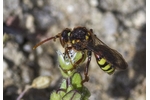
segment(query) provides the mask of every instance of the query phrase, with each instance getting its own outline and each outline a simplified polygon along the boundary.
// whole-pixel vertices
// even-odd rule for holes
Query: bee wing
[[[94,43],[89,43],[87,46],[88,49],[92,50],[92,53],[93,51],[95,55],[98,55],[102,58],[104,58],[115,67],[119,69],[126,69],[128,65],[127,64],[126,62],[120,53],[113,49],[112,49],[109,47],[99,39],[97,37],[94,33],[92,36],[92,37],[94,41],[92,42]]]
[[[108,47],[109,48],[106,44],[99,39],[95,34],[92,34],[92,37],[94,41],[93,41],[96,47],[96,45],[104,45]]]

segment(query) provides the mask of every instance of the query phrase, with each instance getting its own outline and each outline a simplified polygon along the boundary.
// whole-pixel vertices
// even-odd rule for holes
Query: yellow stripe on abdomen
[[[106,59],[103,58],[99,60],[98,63],[100,65],[104,65],[106,63]]]
[[[100,58],[102,59],[97,60],[98,64],[102,70],[109,74],[112,74],[115,70],[115,68],[111,65],[113,64],[108,63],[106,59],[104,58]]]
[[[109,64],[107,65],[103,67],[102,66],[102,70],[106,71],[110,69],[111,67],[111,65]]]
[[[108,74],[112,74],[115,70],[116,69],[112,67],[110,70],[106,71]]]

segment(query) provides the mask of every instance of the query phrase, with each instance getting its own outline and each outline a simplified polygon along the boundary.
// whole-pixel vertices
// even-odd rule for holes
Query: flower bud
[[[33,80],[31,87],[32,86],[34,88],[39,89],[43,89],[49,87],[51,83],[52,79],[50,76],[40,76],[36,78]]]

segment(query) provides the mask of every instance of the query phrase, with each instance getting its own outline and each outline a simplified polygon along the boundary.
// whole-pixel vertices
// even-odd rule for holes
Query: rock
[[[25,61],[25,57],[22,52],[18,50],[18,45],[17,44],[8,42],[6,45],[6,46],[3,50],[4,57],[5,57],[11,61],[15,63],[16,66],[17,64],[17,66],[21,64]]]
[[[28,52],[29,54],[32,50],[32,48],[30,44],[25,44],[23,47],[24,51]]]
[[[33,76],[33,70],[27,66],[25,65],[21,65],[23,66],[19,66],[21,67],[21,72],[22,70],[21,76],[23,83],[27,84],[28,83],[32,82]]]
[[[145,25],[146,21],[146,13],[144,9],[142,9],[138,11],[133,13],[128,16],[126,16],[120,15],[120,18],[119,18],[123,23],[126,27],[133,27],[137,29],[139,29],[143,27]]]
[[[34,33],[35,31],[34,18],[32,15],[28,14],[25,19],[25,26],[29,31],[30,33]]]
[[[145,6],[145,1],[143,0],[122,0],[124,1],[118,0],[99,0],[99,7],[107,11],[115,11],[119,12],[123,14],[127,14],[132,13],[142,7]]]
[[[98,6],[98,1],[96,0],[89,0],[89,3],[94,7]]]
[[[133,24],[135,28],[139,29],[143,26],[144,26],[145,23],[146,25],[146,14],[145,10],[141,10],[137,12],[133,15],[132,19],[133,23]]]
[[[52,74],[50,70],[49,69],[41,68],[39,73],[41,77],[42,76],[51,76]],[[54,76],[54,75],[53,74],[53,76]]]
[[[40,46],[39,46],[35,49],[37,53],[37,55],[41,55],[43,52],[43,48]]]
[[[28,11],[28,10],[33,8],[33,4],[31,0],[23,0],[22,5],[22,7],[24,11]]]
[[[8,65],[4,59],[3,61],[3,72],[6,72],[8,68]]]
[[[101,29],[103,34],[111,35],[116,33],[117,31],[118,26],[118,22],[116,18],[113,14],[114,13],[108,12],[107,13],[103,15],[103,17],[101,21]]]
[[[44,30],[48,28],[52,25],[54,24],[55,20],[56,19],[52,16],[51,15],[50,13],[51,11],[45,7],[45,9],[35,9],[33,13],[34,19],[35,17],[35,21],[37,28],[38,28],[42,30]]]
[[[17,15],[20,10],[20,6],[19,2],[21,1],[18,0],[4,0],[4,1],[3,5],[4,3],[3,8],[3,17],[5,22],[7,19],[11,14],[16,15]]]
[[[44,54],[40,56],[38,60],[38,63],[41,68],[44,68],[49,69],[53,67],[54,66],[52,60],[48,55]]]
[[[35,57],[36,56],[32,53],[29,54],[29,59],[30,61],[34,61]]]

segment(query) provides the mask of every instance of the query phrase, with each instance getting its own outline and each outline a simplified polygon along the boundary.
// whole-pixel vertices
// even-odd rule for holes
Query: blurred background
[[[46,89],[31,89],[24,95],[23,100],[48,100],[51,92],[59,87],[62,77],[58,68],[57,54],[56,51],[59,50],[63,52],[63,49],[60,44],[59,40],[55,42],[50,41],[40,46],[35,50],[32,50],[33,46],[37,43],[49,37],[54,36],[59,33],[65,28],[73,28],[79,26],[84,26],[88,28],[88,29],[92,29],[99,39],[100,39],[109,46],[114,49],[121,53],[128,64],[128,69],[124,71],[116,71],[113,75],[109,75],[101,70],[97,64],[93,55],[92,60],[90,64],[89,73],[90,80],[84,85],[89,89],[91,93],[90,100],[145,100],[146,90],[146,18],[145,20],[146,14],[146,0],[58,0],[3,0],[3,31],[4,35],[3,60],[3,96],[4,100],[15,100],[22,91],[27,84],[31,84],[33,79],[39,76],[44,75],[52,76],[53,80],[51,85]],[[80,66],[84,66],[84,64]]]

